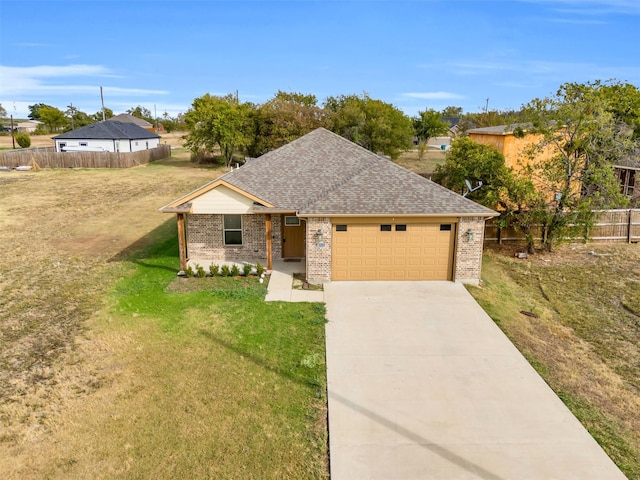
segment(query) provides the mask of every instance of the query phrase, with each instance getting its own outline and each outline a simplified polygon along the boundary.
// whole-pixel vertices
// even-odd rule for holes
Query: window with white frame
[[[238,214],[230,214],[228,215],[223,215],[224,243],[226,245],[243,245],[242,232],[242,216]]]
[[[285,216],[285,225],[288,226],[299,226],[300,224],[300,218],[295,216]]]

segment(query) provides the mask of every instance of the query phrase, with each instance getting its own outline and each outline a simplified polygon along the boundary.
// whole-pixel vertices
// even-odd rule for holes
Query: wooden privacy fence
[[[14,168],[20,166],[37,166],[41,168],[127,168],[147,163],[171,156],[171,146],[162,144],[155,148],[128,153],[98,152],[56,152],[54,147],[0,151],[0,166]]]
[[[608,210],[594,211],[594,221],[588,235],[590,240],[606,242],[640,242],[640,209],[620,209],[618,210]],[[512,226],[500,229],[497,224],[497,217],[486,221],[485,232],[485,242],[525,241],[525,234]],[[531,228],[535,241],[541,240],[541,228],[538,224]],[[582,240],[582,238],[575,238],[575,240]]]

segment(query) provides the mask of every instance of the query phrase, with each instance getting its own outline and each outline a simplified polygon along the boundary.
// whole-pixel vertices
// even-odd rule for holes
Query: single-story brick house
[[[181,270],[192,264],[262,262],[271,270],[273,259],[305,258],[308,282],[348,280],[446,280],[470,283],[479,283],[485,220],[497,213],[401,167],[323,128],[320,128],[286,145],[256,158],[160,209],[163,213],[177,213]]]
[[[53,137],[56,152],[92,152],[101,151],[127,153],[156,148],[159,144],[160,136],[135,124],[117,121],[103,121],[75,129]]]

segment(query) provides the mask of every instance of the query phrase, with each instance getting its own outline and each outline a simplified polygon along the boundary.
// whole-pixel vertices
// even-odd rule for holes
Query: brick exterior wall
[[[225,246],[223,239],[223,215],[217,214],[186,215],[187,233],[187,250],[189,259],[202,262],[227,262],[266,261],[265,214],[242,215],[243,246]],[[457,234],[454,277],[456,282],[475,284],[480,282],[485,219],[481,217],[463,217],[459,219]],[[323,283],[331,280],[331,244],[332,226],[329,217],[310,217],[306,223],[306,272],[307,280],[312,283]],[[272,215],[272,254],[274,259],[282,259],[282,215]],[[324,245],[319,245],[317,241],[318,229],[322,232]],[[473,233],[473,241],[467,240],[469,228]]]
[[[479,217],[462,217],[459,219],[456,243],[457,248],[455,266],[455,281],[461,283],[478,284],[480,280],[483,248],[485,218]],[[473,233],[473,240],[470,241],[468,233],[470,229]]]
[[[331,251],[332,247],[331,242],[332,227],[330,218],[322,217],[312,217],[307,219],[306,234],[306,274],[307,280],[311,283],[320,283],[331,280]],[[322,244],[318,244],[317,239],[317,232],[320,230],[323,237]]]
[[[272,257],[275,259],[282,259],[282,215],[272,215]]]
[[[223,214],[192,214],[186,216],[187,232],[187,250],[189,259],[195,259],[199,261],[234,262],[262,260],[260,261],[266,262],[266,232],[265,228],[266,216],[261,214],[242,215],[242,225],[243,245],[236,246],[224,245],[223,222]],[[272,251],[273,258],[281,258],[281,220],[280,215],[272,215]]]

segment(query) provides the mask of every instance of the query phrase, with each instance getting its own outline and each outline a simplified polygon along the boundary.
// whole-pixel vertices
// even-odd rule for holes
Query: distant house
[[[526,125],[502,125],[497,126],[472,129],[467,131],[470,139],[482,144],[493,146],[504,156],[506,166],[512,168],[517,172],[519,168],[532,162],[542,161],[550,158],[554,151],[554,147],[550,145],[546,147],[533,158],[526,151],[543,138],[541,134],[528,134],[524,136],[514,136],[514,129],[519,126],[526,132]],[[636,180],[640,178],[640,162],[637,158],[627,158],[614,167],[615,174],[619,180],[622,193],[631,198],[633,202],[640,202],[640,188],[635,187]]]
[[[16,131],[21,132],[31,133],[35,132],[40,125],[42,125],[42,122],[35,120],[28,120],[23,122],[18,122],[15,127]]]
[[[145,120],[134,116],[129,114],[123,113],[107,119],[107,121],[116,121],[126,123],[131,123],[139,126],[149,131],[156,132],[152,124]]]
[[[135,124],[116,121],[104,121],[73,130],[54,137],[56,152],[85,151],[101,151],[127,153],[156,148],[159,144],[160,136]]]
[[[619,181],[622,193],[630,198],[633,204],[640,205],[640,186],[635,185],[640,179],[640,159],[636,158],[629,158],[614,166],[615,174]]]
[[[440,120],[448,124],[448,131],[450,137],[455,138],[461,131],[461,125],[460,121],[461,121],[460,117],[441,117]]]
[[[554,152],[554,148],[551,144],[541,150],[536,152],[535,158],[531,158],[529,150],[543,139],[541,134],[536,134],[526,133],[527,125],[523,124],[513,124],[509,125],[504,125],[471,129],[467,131],[469,138],[479,143],[495,147],[505,158],[505,165],[517,171],[521,167],[527,165],[533,161],[541,161],[550,158]],[[517,135],[513,133],[518,130],[527,134],[525,135]]]

